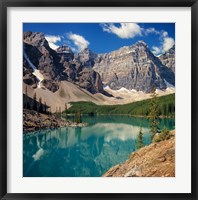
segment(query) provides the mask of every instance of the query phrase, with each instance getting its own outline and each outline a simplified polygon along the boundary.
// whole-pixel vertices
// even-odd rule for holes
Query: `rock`
[[[96,72],[92,69],[84,68],[79,74],[79,86],[87,90],[93,94],[96,93],[101,92],[99,93],[104,93],[103,86],[99,73]]]
[[[61,60],[56,51],[55,51],[50,48],[48,43],[43,33],[41,33],[37,32],[33,33],[29,31],[24,33],[24,54],[26,54],[31,63],[35,66],[36,69],[40,71],[40,73],[44,76],[44,80],[43,85],[48,89],[54,92],[55,91],[59,88],[57,82],[61,81],[62,80],[66,80],[66,75],[64,71],[64,67],[62,63],[60,62]],[[32,67],[28,64],[27,60],[24,56],[24,60],[23,62],[26,67],[29,71],[27,71],[26,75],[32,76],[33,71]],[[35,82],[31,82],[26,81],[27,84],[30,83],[30,85],[34,84],[38,84],[32,79]],[[53,82],[53,84],[49,84],[49,82]]]
[[[165,80],[169,83],[173,85],[175,84],[175,76],[171,69],[162,64],[160,60],[152,54],[145,42],[140,41],[135,44],[131,46],[127,46],[123,47],[118,50],[105,54],[100,54],[96,60],[93,69],[97,71],[102,77],[102,81],[112,89],[118,90],[122,87],[129,89],[134,89],[138,91],[150,92],[154,86],[160,89],[166,89],[167,87]]]
[[[175,45],[173,45],[173,47],[168,50],[168,51],[163,54],[159,56],[159,58],[163,65],[164,65],[169,68],[175,73]]]
[[[175,177],[175,137],[172,137],[168,140],[157,143],[153,143],[136,151],[129,156],[129,160],[128,160],[122,164],[112,167],[102,176],[107,177],[160,177]]]
[[[25,133],[34,131],[39,130],[45,129],[49,129],[61,127],[66,127],[70,126],[79,127],[87,126],[87,123],[75,123],[58,118],[57,118],[53,115],[48,115],[40,113],[37,112],[33,110],[23,109],[23,132]]]
[[[149,49],[146,43],[142,41],[140,41],[133,45],[123,47],[118,50],[109,53],[99,54],[94,53],[88,48],[86,48],[77,54],[74,54],[68,46],[64,45],[60,47],[55,51],[51,49],[43,33],[29,31],[24,33],[24,52],[30,61],[44,78],[42,80],[41,84],[46,88],[53,92],[57,91],[59,88],[59,81],[66,80],[76,84],[94,94],[99,92],[108,95],[103,89],[103,84],[108,86],[112,89],[119,89],[123,87],[129,89],[134,89],[138,91],[150,92],[154,86],[159,89],[166,89],[168,83],[173,85],[175,84],[174,63],[174,47],[159,58],[155,57]],[[34,87],[40,84],[33,74],[33,70],[24,55],[23,68],[25,83]]]
[[[57,50],[56,50],[58,54],[61,58],[61,62],[66,62],[64,61],[68,62],[73,60],[74,58],[74,54],[73,52],[68,46],[64,45],[62,46],[57,48]]]
[[[84,49],[79,53],[75,56],[75,60],[76,60],[80,63],[81,63],[83,67],[93,67],[95,63],[95,59],[97,58],[97,54],[93,53],[89,48],[86,48]]]
[[[36,32],[34,33],[29,31],[24,33],[24,54],[27,54],[28,59],[43,76],[44,78],[41,83],[46,88],[55,93],[59,88],[59,82],[63,80],[67,80],[72,82],[76,84],[94,94],[99,92],[104,94],[108,94],[103,90],[103,86],[100,75],[91,68],[95,63],[95,59],[97,55],[87,48],[83,50],[83,51],[76,55],[74,60],[74,54],[69,47],[64,45],[60,47],[55,51],[50,48],[48,43],[43,33]],[[37,78],[33,74],[34,70],[29,65],[24,55],[24,76],[23,78],[25,83],[32,86],[37,86],[38,82]]]

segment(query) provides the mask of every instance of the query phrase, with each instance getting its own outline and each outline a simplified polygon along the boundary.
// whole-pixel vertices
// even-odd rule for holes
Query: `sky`
[[[118,49],[124,46],[127,46],[135,44],[138,41],[142,40],[147,43],[150,49],[156,56],[160,55],[171,48],[175,42],[175,23],[135,23],[132,22],[128,23],[23,23],[23,32],[29,31],[36,32],[40,32],[44,33],[47,40],[51,48],[55,49],[62,45],[66,45],[70,47],[75,53],[79,52],[85,48],[90,48],[93,52],[98,53],[107,53]]]

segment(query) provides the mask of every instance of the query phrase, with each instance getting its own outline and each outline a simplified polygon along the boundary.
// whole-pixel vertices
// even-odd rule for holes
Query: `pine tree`
[[[26,85],[25,90],[24,103],[23,104],[24,108],[28,109],[27,108],[27,100],[28,102],[27,95],[27,87]]]
[[[67,103],[65,103],[65,111],[67,111]]]
[[[65,114],[64,116],[66,120],[67,118],[67,103],[65,103],[65,113],[64,111]]]
[[[151,100],[150,109],[149,116],[148,116],[150,124],[151,140],[153,139],[154,135],[158,132],[159,128],[159,110],[158,103],[157,94],[155,90],[155,88],[152,89]]]
[[[45,101],[44,104],[44,113],[47,114],[47,106]]]
[[[77,122],[78,120],[77,113],[78,112],[75,112],[74,117],[74,122],[78,123]]]
[[[76,111],[74,118],[74,122],[79,123],[83,122],[82,121],[81,116],[81,114],[79,110],[77,113]]]
[[[62,116],[61,107],[59,107],[59,118],[63,117]]]
[[[52,114],[51,111],[51,107],[50,105],[48,114],[51,115]]]
[[[78,119],[77,123],[82,123],[81,114],[80,109],[77,114],[77,119]]]
[[[37,111],[37,98],[36,93],[34,93],[33,100],[33,110]]]
[[[43,113],[42,98],[40,96],[39,101],[39,112],[42,113]]]
[[[136,147],[138,149],[142,148],[144,146],[143,141],[143,137],[142,128],[140,128],[139,133],[137,138],[137,142]]]
[[[57,119],[58,116],[58,110],[56,106],[56,112],[55,115]]]

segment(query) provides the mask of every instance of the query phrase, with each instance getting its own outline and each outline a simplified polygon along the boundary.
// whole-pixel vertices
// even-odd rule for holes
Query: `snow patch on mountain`
[[[174,85],[170,84],[167,80],[166,82],[166,79],[164,79],[165,85],[166,83],[167,88],[175,88]]]
[[[33,69],[33,73],[31,74],[35,75],[39,82],[38,81],[37,87],[40,88],[41,88],[41,83],[44,79],[44,77],[41,73],[40,70],[36,69],[36,68],[32,62],[30,60],[25,51],[24,49],[23,53],[24,57],[28,63],[31,68]]]
[[[41,71],[36,69],[33,73],[33,76],[34,74],[39,81],[37,87],[40,88],[41,88],[41,83],[44,79],[44,76],[39,72]]]

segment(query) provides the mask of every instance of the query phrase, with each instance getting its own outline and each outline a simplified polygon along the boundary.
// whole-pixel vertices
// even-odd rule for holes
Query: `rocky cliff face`
[[[175,142],[174,131],[171,131],[172,137],[171,139],[157,143],[153,143],[148,146],[142,148],[138,150],[131,154],[129,158],[125,163],[117,165],[109,169],[103,176],[108,177],[174,177],[175,175]]]
[[[70,48],[68,46],[64,45],[58,48],[56,49],[58,50],[56,50],[58,54],[61,58],[61,62],[64,63],[65,61],[68,62],[73,60],[74,58],[74,54]]]
[[[163,65],[167,66],[169,68],[175,73],[175,44],[173,47],[159,57],[159,58]]]
[[[97,54],[93,53],[89,48],[86,48],[83,50],[75,56],[75,59],[79,62],[85,67],[89,67],[89,68],[94,66],[95,62],[96,57],[97,59]]]
[[[46,88],[54,92],[59,89],[58,84],[58,82],[62,80],[66,80],[66,78],[63,65],[60,62],[60,58],[56,52],[50,48],[48,43],[43,33],[37,33],[27,32],[25,33],[24,34],[24,42],[23,46],[24,54],[24,60],[23,64],[25,69],[27,73],[25,74],[26,80],[27,81],[23,81],[28,84],[30,80],[26,77],[30,76],[28,77],[34,76],[34,79],[31,78],[32,82],[32,84],[36,87],[37,82],[39,81],[39,77],[37,76],[33,73],[35,70],[39,70],[39,73],[43,75],[42,81],[42,85]],[[35,78],[37,81],[34,82]]]
[[[112,89],[119,89],[122,87],[129,89],[134,89],[140,91],[150,92],[154,85],[158,89],[163,89],[167,88],[166,81],[173,85],[175,84],[175,78],[174,74],[171,69],[162,64],[160,60],[152,54],[145,42],[140,41],[135,44],[131,46],[122,47],[121,49],[105,54],[98,55],[97,59],[95,59],[95,64],[93,68],[95,70],[101,75],[102,81]]]
[[[96,55],[88,47],[77,54],[74,54],[70,48],[64,45],[60,47],[55,51],[50,48],[50,47],[43,33],[24,32],[24,48],[23,75],[23,79],[26,84],[30,85],[34,88],[42,86],[54,92],[58,90],[60,81],[67,80],[76,84],[94,94],[99,92],[100,93],[106,94],[103,89],[103,83],[113,89],[117,90],[123,87],[130,89],[134,89],[138,91],[150,92],[154,86],[159,89],[167,89],[167,82],[173,85],[175,84],[174,64],[175,62],[174,51],[174,47],[159,58],[155,57],[149,49],[145,42],[140,41],[133,45],[123,47],[118,50],[109,53]]]
[[[48,43],[43,33],[37,33],[30,32],[25,32],[23,38],[24,42],[24,46],[23,73],[23,77],[24,83],[30,85],[34,88],[42,86],[54,92],[58,90],[60,81],[67,80],[76,84],[87,90],[93,94],[99,92],[105,94],[103,89],[103,85],[99,74],[89,67],[94,65],[92,63],[96,55],[88,49],[86,49],[77,55],[76,59],[74,59],[74,54],[70,48],[66,46],[61,46],[55,51],[50,48]]]

